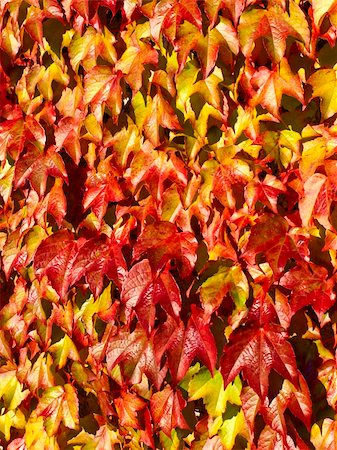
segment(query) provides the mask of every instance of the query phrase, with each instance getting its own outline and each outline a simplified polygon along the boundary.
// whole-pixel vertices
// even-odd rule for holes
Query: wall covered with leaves
[[[337,450],[337,369],[336,365],[337,311],[335,300],[337,233],[337,0],[0,0],[0,444],[9,450],[178,449]]]

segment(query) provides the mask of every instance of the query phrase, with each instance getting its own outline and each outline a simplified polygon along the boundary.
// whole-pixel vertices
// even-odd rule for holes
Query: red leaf
[[[48,203],[47,210],[55,219],[59,227],[60,227],[65,216],[67,212],[67,200],[64,193],[63,188],[63,180],[60,178],[56,178],[55,181],[54,186],[52,187],[48,196]]]
[[[300,256],[294,242],[287,233],[289,226],[285,219],[280,216],[268,214],[263,214],[259,219],[256,225],[253,226],[246,248],[243,254],[246,261],[251,265],[255,265],[256,261],[256,256],[260,253],[264,254],[276,277],[280,275],[289,259],[290,258],[299,259]]]
[[[283,95],[286,94],[297,99],[299,102],[304,103],[303,89],[302,84],[298,75],[293,73],[286,59],[282,58],[280,65],[277,69],[271,71],[265,67],[261,67],[255,71],[249,81],[252,89],[248,92],[252,98],[248,101],[250,106],[255,107],[260,104],[262,106],[273,115],[276,119],[280,119],[280,115],[279,111]]]
[[[209,3],[213,4],[212,3],[218,4],[217,3],[223,3],[224,6],[229,10],[234,21],[234,22],[236,26],[238,22],[240,17],[245,7],[245,0],[223,0],[220,2],[220,0],[213,0],[215,1]]]
[[[311,305],[317,313],[324,313],[334,304],[335,298],[335,294],[333,293],[334,283],[333,279],[328,279],[328,271],[323,267],[310,263],[305,265],[303,264],[294,267],[283,276],[280,281],[281,286],[291,290],[291,307],[293,312],[295,312],[307,305]]]
[[[194,267],[197,257],[196,252],[198,243],[192,233],[186,232],[180,233],[175,225],[169,222],[158,222],[156,223],[147,225],[143,232],[140,236],[133,250],[133,259],[136,260],[146,253],[153,271],[156,272],[161,271],[168,262],[175,259],[182,277],[186,277],[190,275]]]
[[[286,192],[286,188],[281,181],[274,176],[267,174],[264,180],[260,181],[257,177],[251,182],[247,185],[245,191],[245,195],[247,203],[250,208],[254,207],[258,200],[268,207],[276,214],[278,213],[277,209],[277,205],[278,197],[282,192]]]
[[[89,174],[86,183],[86,191],[83,200],[83,206],[85,210],[90,208],[101,222],[106,212],[109,202],[116,202],[121,201],[124,197],[115,172],[111,164],[111,157],[109,157],[105,160],[100,162],[96,171],[92,170]]]
[[[209,326],[209,318],[207,318],[202,310],[191,304],[192,313],[188,322],[186,329],[181,325],[176,325],[172,335],[166,343],[169,369],[174,380],[178,382],[184,377],[193,359],[198,357],[212,374],[214,370],[217,358],[217,351],[215,341]],[[163,341],[169,330],[173,328],[171,323],[170,326],[164,328],[161,339],[157,336],[156,346]]]
[[[47,275],[52,286],[63,299],[66,295],[72,279],[72,270],[77,254],[77,244],[72,233],[66,230],[62,230],[50,236],[41,243],[36,252],[34,260],[34,268],[38,276],[41,277]]]
[[[148,142],[149,145],[144,145],[141,151],[137,152],[131,163],[130,183],[135,191],[137,189],[144,183],[148,187],[154,202],[158,205],[158,209],[161,207],[163,199],[163,194],[165,189],[164,184],[169,180],[176,185],[179,191],[186,187],[187,183],[187,172],[184,163],[173,153],[168,155],[166,152],[153,150],[152,145]]]
[[[141,429],[137,415],[138,411],[142,410],[146,406],[146,402],[144,400],[133,393],[129,392],[122,391],[121,396],[115,399],[114,402],[120,422],[121,426],[130,427],[137,429]]]
[[[297,372],[295,356],[293,349],[287,340],[287,336],[281,327],[273,324],[267,324],[263,327],[250,327],[237,329],[231,334],[230,343],[224,347],[224,354],[221,361],[221,369],[225,384],[228,385],[241,371],[243,376],[258,395],[263,399],[267,396],[269,383],[269,373],[273,369],[285,378],[289,379],[297,386]]]
[[[132,45],[128,45],[121,58],[116,62],[116,69],[121,71],[125,74],[124,78],[131,88],[134,94],[136,94],[142,86],[142,75],[146,67],[145,64],[152,64],[156,65],[158,62],[158,53],[152,46],[140,39],[132,39]]]
[[[232,159],[227,158],[217,170],[213,179],[213,192],[216,197],[224,206],[234,210],[236,209],[236,199],[238,196],[239,188],[244,186],[252,177],[248,165],[244,162],[240,160]]]
[[[202,22],[200,9],[199,9],[197,0],[187,0],[182,3],[177,0],[160,0],[155,7],[154,14],[150,21],[151,32],[152,36],[157,43],[162,32],[172,44],[174,44],[178,27],[185,20],[197,26],[197,28],[201,31]]]
[[[60,120],[56,127],[55,132],[55,140],[58,151],[64,148],[68,154],[78,166],[82,154],[79,137],[79,133],[82,125],[80,117],[79,118],[77,113],[77,117],[65,117]]]
[[[184,429],[190,429],[182,415],[182,411],[186,405],[186,401],[184,400],[180,391],[174,391],[170,386],[166,386],[163,391],[158,392],[152,395],[150,405],[151,413],[155,424],[162,429],[165,434],[170,437],[173,429],[177,427]]]
[[[103,279],[104,275],[113,280],[117,287],[121,288],[123,282],[126,275],[126,264],[119,245],[113,237],[109,238],[103,234],[101,236],[90,239],[82,245],[76,257],[72,270],[71,284],[75,284],[84,275],[96,299],[100,294],[103,286]]]
[[[242,409],[252,437],[254,435],[255,421],[256,416],[260,410],[261,406],[261,400],[260,398],[251,387],[244,387],[240,395],[242,403]]]
[[[152,340],[148,338],[145,331],[141,327],[137,327],[131,334],[128,328],[121,329],[118,334],[112,337],[108,345],[106,356],[108,370],[111,371],[119,363],[122,373],[125,378],[125,382],[132,384],[140,383],[144,373],[159,390],[166,372],[165,368],[160,371],[154,353]]]
[[[276,317],[276,312],[275,307],[270,296],[267,291],[268,291],[269,286],[259,286],[261,285],[253,285],[254,293],[253,291],[254,300],[248,314],[247,321],[251,321],[255,324],[262,325],[274,322]]]
[[[181,307],[181,298],[179,289],[173,277],[167,269],[157,276],[153,276],[148,259],[144,259],[132,267],[123,285],[121,296],[121,300],[125,303],[126,307],[125,315],[129,323],[132,318],[132,312],[135,311],[139,321],[145,330],[150,333],[154,326],[155,314],[155,306],[158,302],[170,316],[178,318]]]
[[[304,184],[304,193],[302,198],[300,198],[298,205],[303,227],[307,227],[313,223],[313,220],[316,216],[320,222],[323,219],[323,225],[329,229],[331,226],[328,219],[329,213],[329,200],[326,195],[327,193],[325,189],[327,178],[325,175],[319,173],[315,173],[307,179]]]
[[[92,110],[96,112],[96,117],[99,122],[102,118],[100,108],[104,102],[110,109],[113,116],[116,116],[120,113],[122,105],[122,91],[120,81],[123,75],[121,71],[116,72],[114,68],[106,65],[100,65],[93,68],[84,76],[84,104],[90,104]]]
[[[49,175],[56,177],[60,177],[67,182],[68,178],[64,163],[60,155],[56,151],[54,146],[49,147],[46,153],[43,150],[39,145],[30,144],[26,153],[18,161],[15,168],[15,180],[14,182],[16,187],[22,187],[27,180],[29,180],[32,187],[38,193],[40,197],[44,195],[46,189],[47,179]]]
[[[6,151],[10,154],[13,159],[15,159],[19,156],[23,149],[25,143],[26,137],[26,130],[24,121],[21,116],[0,123],[0,156],[3,161],[6,157]]]
[[[293,28],[287,15],[277,5],[274,9],[270,8],[266,10],[260,9],[247,9],[240,18],[240,23],[238,28],[242,53],[248,58],[251,56],[257,40],[262,38],[266,50],[271,60],[275,63],[279,63],[284,55],[286,48],[286,40],[289,35],[301,41],[303,40],[300,34]]]
[[[285,438],[281,435],[275,431],[269,426],[267,425],[261,433],[259,437],[257,450],[298,450],[294,443],[291,437],[287,435]]]

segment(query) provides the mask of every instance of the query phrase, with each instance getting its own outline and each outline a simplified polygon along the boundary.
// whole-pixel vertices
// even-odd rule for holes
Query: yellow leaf
[[[61,340],[51,346],[49,349],[50,352],[55,353],[55,362],[59,368],[64,367],[69,357],[74,361],[80,360],[79,354],[75,345],[68,335],[65,335]]]
[[[4,434],[5,436],[6,441],[10,441],[10,430],[11,428],[20,429],[25,429],[26,422],[25,417],[23,413],[19,408],[15,411],[11,410],[7,412],[4,414],[0,415],[0,432]]]
[[[247,436],[247,427],[242,409],[238,413],[229,419],[225,420],[219,431],[220,438],[225,450],[234,450],[234,446],[236,438],[238,434],[245,436]]]
[[[312,86],[313,90],[312,98],[319,97],[321,98],[321,102],[320,107],[323,121],[334,115],[337,111],[337,87],[336,70],[332,69],[320,69],[310,76],[307,82]]]

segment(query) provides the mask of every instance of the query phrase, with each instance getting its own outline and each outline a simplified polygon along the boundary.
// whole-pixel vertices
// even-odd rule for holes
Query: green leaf
[[[222,266],[217,272],[217,273],[207,278],[207,279],[202,285],[200,289],[200,296],[203,307],[210,315],[219,307],[228,293],[230,294],[235,304],[239,308],[243,308],[249,295],[249,285],[246,277],[240,266],[235,265],[231,267]]]
[[[55,364],[60,368],[64,367],[68,359],[75,361],[79,361],[80,357],[76,347],[70,337],[66,334],[61,340],[49,347],[49,351],[55,354]]]
[[[235,440],[238,434],[248,437],[247,427],[245,421],[244,415],[242,409],[236,414],[231,417],[231,418],[224,420],[223,424],[219,431],[220,438],[222,443],[226,449],[234,449]]]
[[[7,410],[14,410],[28,397],[29,391],[23,389],[23,385],[19,381],[17,377],[17,370],[15,366],[10,364],[6,364],[0,368],[0,398],[2,398],[4,406]]]
[[[241,405],[240,394],[242,386],[239,376],[224,389],[224,382],[221,373],[216,370],[213,377],[212,377],[210,372],[206,368],[202,368],[199,372],[192,377],[188,387],[189,401],[194,401],[202,398],[209,416],[216,417],[221,416],[226,410],[227,402],[231,402],[233,404]]]

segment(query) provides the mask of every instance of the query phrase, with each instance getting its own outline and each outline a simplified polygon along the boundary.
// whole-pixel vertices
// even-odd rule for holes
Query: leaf
[[[4,437],[7,442],[11,440],[11,428],[14,428],[16,430],[24,430],[26,425],[26,420],[23,412],[19,409],[15,410],[17,411],[10,410],[0,415],[0,430]]]
[[[307,141],[303,142],[303,149],[299,166],[301,177],[305,183],[311,176],[315,174],[317,168],[323,163],[326,156],[327,148],[327,143],[325,138],[319,136],[314,139]]]
[[[3,403],[6,410],[16,410],[19,405],[28,397],[29,391],[23,389],[23,386],[17,378],[16,367],[8,362],[6,365],[1,366],[0,371],[0,397]]]
[[[324,16],[330,12],[330,10],[336,7],[336,1],[334,0],[323,0],[321,1],[317,0],[313,0],[312,2],[313,14],[314,23],[318,29],[319,28],[320,28]]]
[[[254,431],[255,419],[261,407],[261,399],[251,387],[244,387],[241,392],[242,410],[243,411],[246,423],[248,425],[251,435],[253,435]]]
[[[61,226],[63,220],[66,215],[67,211],[67,200],[64,193],[63,187],[64,181],[60,178],[56,178],[54,184],[49,193],[47,210],[54,218],[59,227]]]
[[[186,168],[184,164],[179,158],[172,154],[168,155],[164,152],[147,148],[144,145],[141,151],[136,154],[132,161],[131,165],[130,184],[134,190],[138,189],[144,183],[151,194],[156,205],[160,208],[162,203],[162,198],[165,188],[165,181],[168,180],[176,185],[179,191],[186,187],[187,181],[186,172]]]
[[[59,122],[55,130],[55,136],[56,148],[59,152],[63,147],[69,155],[78,166],[82,155],[80,142],[79,138],[79,134],[81,126],[82,126],[81,119],[77,113],[77,117],[63,117]]]
[[[301,36],[306,48],[309,49],[310,43],[310,32],[308,23],[307,18],[305,13],[299,5],[294,0],[289,3],[289,14],[290,22],[298,34]]]
[[[332,278],[328,279],[328,271],[323,267],[317,266],[312,263],[307,265],[302,264],[291,269],[281,278],[280,283],[282,286],[292,291],[291,298],[291,307],[293,312],[295,312],[307,305],[311,305],[317,313],[324,313],[332,306],[335,300],[335,295],[333,291],[334,284]]]
[[[238,376],[233,383],[228,385],[225,390],[221,373],[216,370],[214,373],[213,378],[209,371],[205,369],[201,369],[198,373],[194,375],[189,383],[188,387],[189,401],[194,401],[202,398],[209,416],[218,417],[225,413],[226,407],[228,400],[232,404],[240,405],[241,403],[240,398],[241,382]]]
[[[118,181],[117,175],[111,163],[111,156],[100,162],[98,166],[97,171],[93,169],[88,175],[86,183],[86,189],[83,200],[83,206],[86,211],[90,207],[92,211],[96,216],[100,222],[106,213],[109,202],[117,202],[122,200],[124,196]]]
[[[280,62],[280,66],[271,71],[265,67],[260,68],[254,72],[250,80],[250,84],[255,92],[249,102],[249,103],[253,108],[259,104],[272,114],[275,118],[280,119],[279,111],[281,106],[282,96],[286,94],[297,99],[299,102],[304,103],[303,88],[300,79],[297,74],[293,73],[286,58],[282,58]]]
[[[180,292],[175,280],[167,269],[157,276],[153,276],[151,268],[148,260],[144,259],[132,267],[127,276],[122,288],[121,295],[121,300],[126,306],[125,315],[129,322],[132,318],[132,312],[135,312],[140,323],[149,334],[153,328],[156,312],[155,306],[159,303],[169,315],[177,319],[181,309],[181,297]]]
[[[262,431],[259,438],[258,443],[258,450],[271,450],[275,449],[286,450],[288,449],[295,450],[296,448],[293,441],[291,437],[287,435],[285,439],[282,435],[281,435],[275,431],[269,426],[267,425]]]
[[[279,373],[283,377],[290,380],[297,386],[297,372],[295,356],[293,349],[287,340],[287,336],[281,327],[273,324],[267,324],[262,328],[255,327],[243,328],[235,330],[231,335],[229,344],[225,345],[224,352],[221,362],[221,370],[226,387],[241,371],[243,376],[263,401],[268,393],[269,379],[269,374],[272,369]]]
[[[45,69],[44,65],[41,68],[41,73],[38,82],[38,88],[41,94],[46,101],[53,101],[54,96],[54,92],[52,86],[53,83],[56,82],[61,84],[66,87],[69,83],[69,75],[63,71],[61,64],[62,63],[54,62]]]
[[[288,36],[293,36],[295,39],[302,40],[302,38],[293,27],[287,15],[275,7],[275,9],[270,8],[269,10],[255,9],[246,10],[240,18],[240,23],[238,27],[240,44],[243,53],[247,58],[251,57],[254,48],[254,44],[258,38],[262,38],[267,52],[271,60],[276,63],[280,62],[285,53],[286,47],[286,40]]]
[[[245,1],[243,0],[223,0],[222,2],[227,9],[229,10],[232,17],[235,25],[237,25],[238,22],[241,15],[245,8]],[[218,0],[213,0],[211,1],[215,2]]]
[[[336,74],[335,70],[331,69],[320,69],[315,72],[308,78],[307,83],[311,85],[313,90],[312,98],[319,97],[321,98],[320,108],[323,121],[334,115],[337,111],[337,83]]]
[[[41,198],[45,193],[48,175],[55,177],[61,177],[64,181],[68,181],[68,178],[64,163],[61,157],[53,146],[48,148],[47,152],[45,154],[40,146],[33,145],[29,145],[27,152],[24,155],[18,162],[15,167],[14,184],[16,188],[23,187],[26,181],[29,180],[33,189],[37,192]]]
[[[51,387],[45,390],[42,396],[39,400],[38,404],[34,412],[34,418],[43,417],[45,429],[50,437],[58,433],[61,422],[67,427],[71,429],[77,429],[79,425],[79,404],[75,388],[70,384],[66,384],[63,386],[60,385]]]
[[[156,362],[154,355],[153,345],[147,336],[145,330],[138,326],[131,334],[127,329],[120,330],[118,334],[112,337],[108,345],[106,354],[108,371],[111,371],[119,363],[122,373],[128,382],[134,384],[139,383],[142,378],[142,374],[145,374],[158,389],[160,388],[164,374],[160,372],[160,369]]]
[[[212,374],[215,368],[217,356],[217,351],[214,338],[211,332],[208,324],[209,318],[205,315],[203,311],[198,308],[194,305],[190,305],[192,313],[187,324],[186,330],[176,325],[171,338],[166,344],[168,356],[168,364],[172,376],[178,383],[184,377],[193,359],[196,357],[205,365]],[[158,335],[156,345],[160,344],[161,340]]]
[[[207,16],[210,21],[210,28],[213,28],[215,24],[218,17],[218,14],[220,10],[223,3],[223,0],[211,0],[206,2],[205,3],[205,12]]]
[[[6,160],[5,166],[1,169],[0,170],[0,194],[2,197],[5,204],[7,204],[11,194],[13,186],[14,172],[15,168],[14,166],[10,166]]]
[[[125,74],[125,79],[131,88],[134,94],[140,90],[142,86],[142,77],[143,73],[146,68],[146,65],[157,65],[158,61],[158,53],[154,48],[143,40],[137,39],[138,41],[132,40],[116,64],[116,70],[119,70]]]
[[[232,210],[236,209],[236,193],[235,188],[239,185],[243,186],[253,177],[248,164],[244,161],[237,159],[225,158],[217,170],[213,178],[213,187],[212,191],[216,197],[224,206],[229,208]]]
[[[218,85],[223,81],[217,74],[211,73],[208,77],[202,80],[197,81],[194,85],[190,87],[189,94],[197,93],[200,94],[209,105],[205,105],[199,115],[196,127],[196,129],[201,136],[206,136],[207,130],[204,132],[199,131],[203,128],[207,127],[208,118],[211,116],[222,121],[223,117],[220,112],[221,110],[221,99],[222,101],[221,92]],[[215,112],[213,108],[217,109]]]
[[[237,414],[230,418],[224,421],[219,431],[220,438],[221,442],[225,448],[234,448],[235,442],[237,437],[239,433],[245,435],[245,422],[244,415],[241,409]]]
[[[103,287],[103,279],[105,275],[110,279],[120,288],[125,278],[127,270],[125,261],[120,246],[112,235],[109,239],[106,235],[102,234],[101,236],[92,238],[86,241],[80,248],[73,264],[70,284],[76,284],[84,275],[95,298],[99,296]]]
[[[100,107],[104,103],[109,107],[113,116],[116,116],[120,113],[122,105],[122,92],[120,82],[122,76],[122,72],[108,66],[95,66],[84,76],[84,101],[85,105],[91,104],[91,107],[94,111]],[[97,113],[100,118],[101,114]]]
[[[76,347],[73,341],[66,334],[61,340],[49,347],[49,351],[52,353],[55,353],[55,362],[59,369],[63,368],[67,362],[68,359],[72,359],[74,361],[79,361],[80,357]]]
[[[337,430],[336,421],[326,417],[323,421],[321,431],[318,424],[316,423],[312,426],[310,439],[313,444],[317,450],[336,450],[336,442]]]
[[[160,126],[172,130],[176,129],[181,131],[181,126],[177,117],[171,105],[166,101],[161,93],[160,89],[158,87],[158,92],[153,98],[149,97],[147,99],[147,111],[146,118],[144,124],[144,131],[145,135],[150,141],[154,147],[158,147],[162,142],[163,139],[160,134]]]
[[[5,333],[3,330],[0,330],[0,356],[5,359],[9,361],[12,361],[12,353],[11,348],[6,338]]]
[[[43,31],[42,26],[42,22],[44,18],[44,12],[38,8],[33,5],[28,8],[28,9],[24,26],[26,30],[29,34],[33,40],[37,41],[38,43],[42,45]]]
[[[296,247],[292,239],[287,233],[289,227],[285,219],[278,215],[264,214],[259,219],[258,223],[253,226],[247,245],[243,254],[244,258],[249,264],[254,265],[256,256],[260,253],[264,254],[269,264],[273,271],[275,276],[279,276],[282,272],[289,258],[299,259],[299,256]]]
[[[125,169],[127,165],[129,154],[138,152],[140,149],[140,136],[139,131],[136,125],[130,122],[129,126],[114,134],[110,142],[114,150],[113,155],[113,159],[118,168]]]
[[[295,389],[293,385],[286,379],[283,384],[282,390],[290,399],[288,407],[292,414],[300,419],[305,425],[308,430],[310,430],[310,426],[312,422],[312,404],[311,395],[307,383],[304,378],[300,373],[299,375],[300,389]]]
[[[276,310],[273,302],[271,297],[268,293],[268,283],[260,285],[256,284],[253,285],[253,303],[248,313],[247,322],[251,322],[256,325],[260,325],[261,326],[270,323],[275,322],[276,314]]]
[[[169,438],[173,429],[177,427],[184,429],[190,429],[182,415],[182,411],[187,403],[183,398],[179,390],[175,391],[169,386],[166,386],[163,390],[153,394],[150,401],[150,406],[151,412],[154,422]]]
[[[196,256],[197,242],[192,233],[186,232],[179,233],[176,226],[169,222],[165,222],[161,221],[156,223],[147,225],[142,233],[133,249],[133,259],[136,260],[146,253],[152,269],[155,273],[162,270],[165,265],[171,260],[175,259],[180,273],[182,277],[186,277],[190,275],[194,267],[196,260]]]
[[[246,200],[249,207],[251,208],[255,205],[257,201],[261,202],[277,214],[277,205],[278,197],[282,192],[286,192],[286,188],[282,182],[274,176],[267,174],[263,181],[260,181],[257,177],[251,182],[246,186],[245,193]]]
[[[243,308],[249,296],[249,286],[245,275],[240,266],[235,265],[230,267],[222,266],[217,272],[217,273],[207,278],[207,280],[201,285],[200,292],[200,296],[203,307],[207,314],[212,314],[220,306],[228,293],[230,294],[235,304],[239,308]]]
[[[216,28],[212,28],[205,37],[203,36],[199,39],[196,46],[196,50],[199,58],[204,79],[207,78],[214,67],[217,59],[221,41],[222,41],[222,36]]]
[[[72,271],[73,265],[76,259],[77,251],[77,244],[74,240],[73,234],[65,230],[63,230],[51,235],[40,244],[36,252],[34,260],[34,268],[37,274],[41,278],[46,274],[52,286],[63,299],[66,295],[72,278]]]
[[[318,370],[318,378],[325,388],[326,392],[327,401],[329,405],[333,408],[335,408],[337,403],[337,377],[336,364],[335,359],[327,359]]]
[[[46,354],[42,352],[34,363],[28,374],[27,378],[27,382],[31,391],[34,392],[41,388],[44,389],[54,386],[55,382],[54,377],[52,371],[52,366],[53,362],[52,358],[50,354]]]
[[[299,208],[299,211],[302,222],[303,227],[309,227],[313,222],[315,215],[315,206],[321,191],[327,179],[325,175],[319,173],[315,173],[305,181],[303,188],[304,188],[304,193],[298,204]]]
[[[182,21],[185,20],[195,25],[201,31],[201,13],[196,0],[188,0],[183,3],[181,3],[176,0],[160,0],[156,5],[153,16],[150,20],[151,33],[154,40],[158,43],[162,32],[173,45],[174,43],[177,31],[177,30]]]
[[[130,427],[138,429],[141,429],[137,415],[138,412],[145,408],[146,402],[142,399],[136,395],[130,392],[126,392],[122,391],[121,397],[115,399],[114,404],[116,408],[118,416],[120,420],[120,424],[125,427]]]

